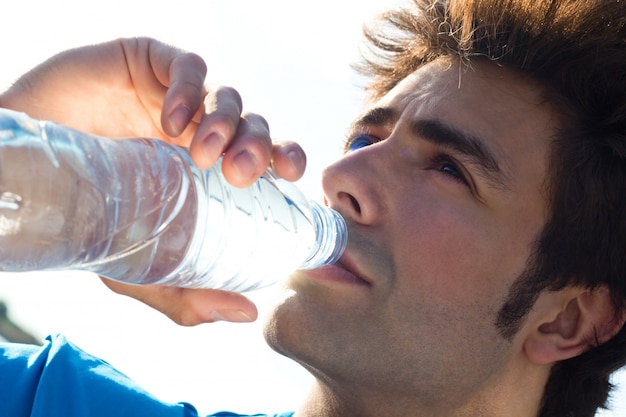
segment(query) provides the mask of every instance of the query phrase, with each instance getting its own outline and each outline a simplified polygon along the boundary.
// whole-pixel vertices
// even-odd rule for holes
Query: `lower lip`
[[[369,286],[369,284],[355,275],[344,269],[334,265],[328,265],[317,269],[306,271],[306,276],[316,281],[320,281],[334,283],[354,285],[365,286]]]

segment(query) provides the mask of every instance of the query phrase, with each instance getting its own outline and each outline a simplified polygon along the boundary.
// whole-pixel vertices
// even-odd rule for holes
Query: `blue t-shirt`
[[[105,362],[79,349],[61,336],[47,337],[43,346],[0,343],[0,416],[15,417],[106,417],[114,416],[189,417],[198,417],[197,409],[186,403],[164,403],[144,390],[126,376],[115,369]],[[242,415],[228,412],[221,412],[206,417],[243,417]],[[273,417],[292,417],[293,413],[277,414]],[[271,417],[265,414],[258,414],[257,417]]]

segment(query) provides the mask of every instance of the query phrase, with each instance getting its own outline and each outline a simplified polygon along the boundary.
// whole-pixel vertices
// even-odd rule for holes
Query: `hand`
[[[0,96],[0,106],[24,112],[37,119],[50,120],[90,133],[114,138],[149,137],[188,147],[193,159],[200,168],[208,168],[223,154],[223,169],[225,177],[236,186],[247,186],[256,180],[271,162],[279,175],[288,180],[296,180],[303,174],[306,163],[305,154],[296,143],[272,144],[267,123],[260,115],[242,113],[242,100],[234,89],[222,87],[211,89],[205,88],[206,65],[198,55],[188,53],[148,38],[124,39],[62,52],[28,72]],[[191,325],[218,320],[249,321],[256,319],[258,313],[253,303],[242,295],[223,291],[128,285],[104,279],[105,284],[117,293],[128,295],[157,309],[179,324]]]
[[[137,137],[157,138],[172,143],[190,147],[192,158],[202,168],[210,167],[224,152],[223,169],[228,180],[236,186],[249,186],[265,170],[271,159],[278,174],[288,180],[296,180],[303,174],[306,161],[302,148],[293,143],[272,147],[268,125],[261,116],[250,114],[242,115],[242,102],[236,90],[223,87],[207,90],[204,85],[206,66],[202,58],[148,38],[133,38],[114,41],[65,51],[51,58],[24,75],[0,96],[0,107],[22,111],[37,119],[50,120],[90,133],[114,138]]]

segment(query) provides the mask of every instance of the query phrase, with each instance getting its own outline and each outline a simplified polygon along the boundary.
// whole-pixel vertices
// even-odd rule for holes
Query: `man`
[[[317,377],[317,385],[302,410],[315,415],[487,415],[546,416],[593,415],[606,399],[609,373],[624,364],[624,283],[626,142],[623,77],[608,74],[624,74],[624,6],[619,2],[415,1],[417,12],[388,14],[389,30],[367,33],[377,52],[365,69],[372,76],[373,105],[354,123],[347,143],[348,155],[327,169],[324,176],[326,200],[350,221],[350,244],[340,267],[310,273],[298,272],[288,285],[293,292],[277,307],[267,333],[272,346],[303,364]]]
[[[338,264],[313,271],[297,271],[286,284],[287,290],[268,320],[265,337],[274,349],[304,365],[315,377],[315,385],[295,416],[592,416],[608,397],[610,373],[623,365],[626,358],[624,325],[626,228],[626,113],[625,40],[626,6],[620,1],[414,0],[414,10],[387,14],[387,26],[366,32],[375,52],[364,68],[372,78],[369,108],[350,126],[345,156],[322,173],[326,201],[348,220],[350,236],[346,254]],[[114,287],[141,299],[187,324],[211,319],[180,312],[161,289]]]

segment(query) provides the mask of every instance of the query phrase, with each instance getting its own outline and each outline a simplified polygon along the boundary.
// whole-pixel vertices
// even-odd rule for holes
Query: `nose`
[[[382,178],[376,160],[376,155],[372,155],[372,146],[349,154],[327,167],[322,174],[322,185],[326,201],[329,206],[343,215],[346,220],[365,225],[373,225],[379,220],[384,209]]]

